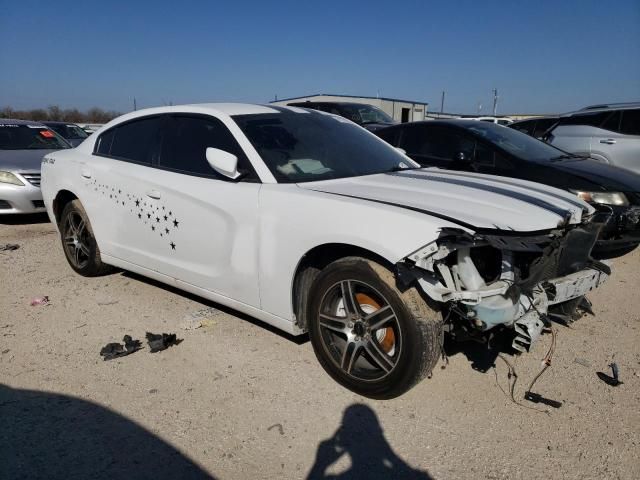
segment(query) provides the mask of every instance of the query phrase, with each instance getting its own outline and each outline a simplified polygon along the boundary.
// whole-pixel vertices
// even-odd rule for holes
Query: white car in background
[[[299,108],[236,104],[202,104],[140,110],[113,120],[75,149],[47,155],[43,162],[43,192],[48,213],[59,229],[63,248],[72,269],[83,275],[99,275],[114,266],[139,273],[239,310],[296,336],[308,331],[318,360],[336,381],[358,393],[375,398],[394,398],[409,389],[430,372],[440,357],[444,330],[480,337],[497,326],[513,330],[515,348],[525,351],[538,336],[554,308],[568,306],[606,279],[609,269],[588,256],[600,228],[593,208],[566,191],[515,179],[420,168],[416,163],[366,130],[339,116]]]

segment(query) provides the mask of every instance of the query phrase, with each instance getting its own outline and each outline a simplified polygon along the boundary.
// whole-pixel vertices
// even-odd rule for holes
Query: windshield
[[[419,165],[413,162],[386,143],[360,127],[340,117],[316,112],[303,113],[283,112],[275,114],[257,114],[233,116],[236,122],[260,155],[267,166],[278,181],[284,183],[293,183],[351,177],[392,171],[407,168],[419,168]]]
[[[529,161],[548,161],[567,154],[566,153],[526,134],[516,130],[498,125],[481,122],[476,122],[472,125],[464,125],[467,129],[473,132],[477,135],[498,146],[518,158]]]
[[[79,126],[71,124],[49,124],[48,126],[53,130],[59,134],[66,139],[84,139],[88,137],[88,134],[82,129]]]
[[[68,143],[53,131],[44,126],[38,125],[29,125],[5,123],[0,123],[0,150],[27,150],[50,149],[61,149],[70,147]]]
[[[339,110],[341,115],[359,124],[382,123],[395,123],[391,117],[378,108],[368,105],[340,105]]]

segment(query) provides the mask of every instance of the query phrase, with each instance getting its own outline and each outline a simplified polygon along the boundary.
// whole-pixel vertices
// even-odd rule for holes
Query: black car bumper
[[[603,228],[593,250],[592,256],[599,259],[608,258],[612,258],[626,254],[632,250],[640,244],[640,206],[631,206],[629,207],[613,207],[613,215]]]

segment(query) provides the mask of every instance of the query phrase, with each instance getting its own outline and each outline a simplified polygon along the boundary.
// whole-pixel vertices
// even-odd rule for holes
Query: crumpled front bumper
[[[548,322],[549,307],[580,298],[606,281],[611,272],[609,264],[591,258],[590,253],[602,226],[609,216],[595,216],[580,225],[539,235],[509,235],[485,233],[473,235],[447,232],[434,242],[409,255],[397,273],[399,281],[415,280],[422,290],[435,301],[445,303],[458,319],[477,332],[485,332],[500,325],[512,328],[516,334],[513,347],[526,352]],[[491,264],[499,264],[499,271],[491,270]],[[487,259],[493,255],[494,261],[487,263]]]

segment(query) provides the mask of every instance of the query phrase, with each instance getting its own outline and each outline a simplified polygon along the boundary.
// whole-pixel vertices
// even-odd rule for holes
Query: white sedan
[[[319,362],[335,380],[354,391],[373,398],[392,398],[408,390],[431,371],[441,354],[443,331],[481,337],[497,326],[512,330],[514,348],[524,351],[536,340],[553,312],[571,313],[583,295],[606,279],[609,269],[588,256],[600,226],[592,208],[569,193],[526,181],[420,167],[404,155],[370,133],[342,117],[304,109],[240,104],[202,104],[149,109],[130,113],[108,123],[75,149],[48,154],[43,160],[42,191],[50,217],[58,227],[66,256],[73,270],[86,277],[105,273],[113,266],[133,271],[239,310],[296,336],[308,331]]]

